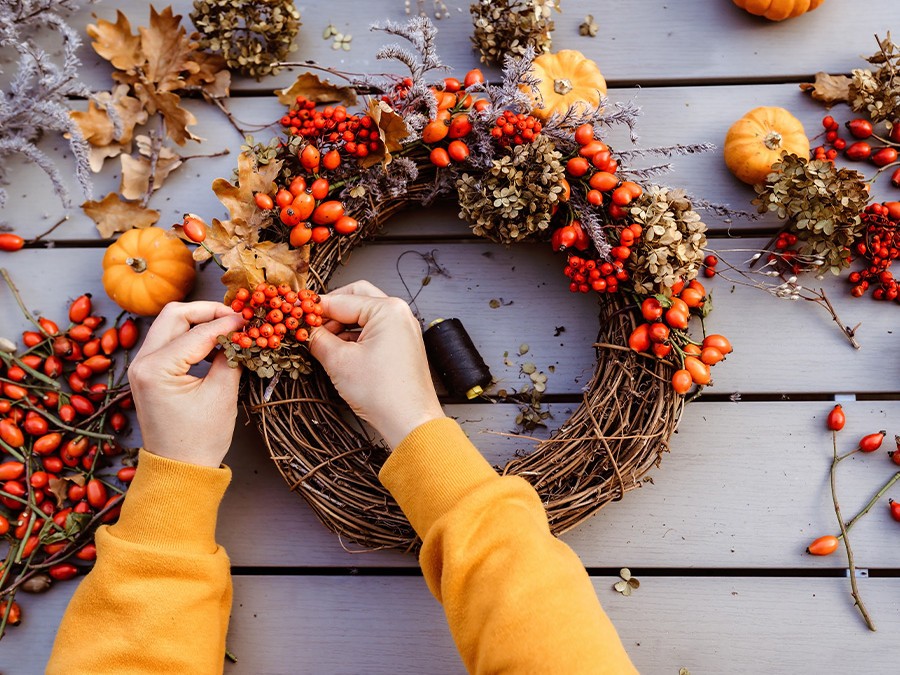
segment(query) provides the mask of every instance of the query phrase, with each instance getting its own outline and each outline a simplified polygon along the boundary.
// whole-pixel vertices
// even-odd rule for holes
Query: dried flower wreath
[[[411,44],[383,46],[377,56],[406,65],[409,75],[361,75],[305,64],[281,64],[321,69],[348,81],[337,87],[306,71],[291,87],[276,93],[289,108],[280,121],[284,134],[269,144],[249,144],[240,156],[236,182],[218,178],[212,187],[229,212],[229,219],[207,222],[192,214],[175,231],[198,244],[196,260],[214,259],[225,269],[226,301],[247,318],[246,327],[220,339],[231,361],[255,371],[246,388],[246,402],[277,465],[292,489],[301,493],[326,525],[350,541],[372,548],[415,548],[415,535],[396,503],[377,481],[377,470],[387,456],[379,440],[344,408],[321,369],[306,357],[309,329],[322,323],[316,294],[325,290],[332,272],[351,250],[372,237],[393,214],[413,204],[426,205],[440,198],[455,199],[474,233],[497,242],[545,241],[567,257],[562,266],[571,292],[598,293],[600,322],[596,370],[579,407],[551,438],[500,470],[531,480],[546,504],[554,533],[570,529],[608,502],[637,487],[666,450],[689,390],[710,383],[710,368],[732,349],[723,336],[691,337],[687,327],[691,315],[705,316],[710,305],[697,276],[705,269],[705,227],[683,191],[638,183],[666,169],[666,165],[640,170],[627,167],[627,160],[646,154],[684,154],[706,150],[710,146],[694,145],[615,153],[602,139],[608,126],[623,123],[633,130],[638,108],[601,99],[589,81],[577,81],[582,63],[544,88],[535,73],[551,71],[552,54],[506,57],[501,83],[490,85],[476,69],[463,79],[435,77],[442,66],[434,45],[436,30],[428,19],[419,16],[402,25],[389,23],[376,28]],[[364,110],[351,112],[359,94],[371,95]],[[575,86],[588,91],[584,100],[570,97]],[[600,72],[582,55],[587,72]]]

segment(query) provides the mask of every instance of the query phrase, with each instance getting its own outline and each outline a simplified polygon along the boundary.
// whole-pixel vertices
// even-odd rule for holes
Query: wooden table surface
[[[882,504],[853,530],[861,590],[880,631],[869,633],[851,602],[843,554],[814,559],[803,552],[810,539],[836,530],[828,483],[831,442],[822,420],[836,398],[844,402],[848,420],[842,443],[881,428],[900,432],[897,306],[850,298],[845,280],[826,279],[822,284],[847,324],[860,323],[858,353],[845,342],[825,312],[811,304],[778,300],[764,293],[714,279],[711,329],[731,336],[736,352],[715,371],[715,387],[689,407],[653,482],[564,536],[590,571],[599,597],[640,671],[647,673],[877,673],[896,673],[900,655],[900,530]],[[349,552],[283,484],[252,426],[242,425],[227,459],[235,474],[220,515],[219,538],[232,558],[235,594],[228,644],[240,661],[225,666],[226,673],[453,673],[463,671],[438,604],[428,593],[413,557],[391,552]],[[756,105],[780,105],[792,110],[815,136],[823,111],[796,88],[816,71],[848,72],[875,48],[873,34],[899,28],[896,0],[829,0],[813,13],[779,24],[756,19],[724,0],[564,1],[554,37],[555,48],[578,48],[597,61],[610,82],[613,101],[634,100],[644,111],[638,128],[642,146],[722,140],[730,123]],[[554,427],[566,419],[592,369],[596,310],[593,297],[573,297],[559,280],[559,260],[544,245],[503,248],[471,237],[451,206],[403,214],[337,273],[334,285],[366,277],[392,294],[405,295],[395,267],[403,251],[434,252],[450,277],[436,277],[417,299],[424,317],[460,316],[502,386],[517,385],[524,361],[555,368],[548,381]],[[69,295],[91,290],[103,314],[116,311],[99,284],[103,245],[89,220],[78,210],[54,235],[53,246],[0,255],[31,307],[58,317]],[[296,56],[363,72],[375,67],[372,56],[382,37],[366,30],[372,20],[405,18],[402,1],[299,3],[303,19]],[[228,158],[190,160],[151,201],[165,227],[187,210],[213,216],[222,210],[209,188],[212,178],[230,175],[241,140],[218,112],[195,101],[202,153],[230,148]],[[70,582],[27,602],[27,621],[0,643],[0,673],[41,673],[61,615],[76,585]],[[752,190],[732,178],[718,152],[676,159],[667,182],[708,200],[751,211]],[[509,405],[446,405],[492,462],[500,463],[534,441],[512,436],[516,408]],[[40,172],[25,164],[12,173],[11,200],[0,217],[27,238],[44,230],[62,214]],[[707,214],[714,249],[739,264],[778,226],[774,218],[730,222]],[[838,484],[845,512],[854,513],[892,471],[882,452],[843,463]],[[266,123],[281,114],[271,90],[293,79],[286,73],[260,82],[237,78],[229,105],[241,120]],[[467,2],[449,2],[451,18],[439,22],[441,54],[458,74],[475,65]],[[110,87],[109,68],[86,47],[83,51],[85,82],[97,89]],[[15,335],[25,326],[8,292],[0,288],[1,333]],[[320,34],[329,21],[354,36],[352,52],[334,52]],[[636,594],[625,598],[610,588],[624,565],[643,581]],[[215,269],[205,270],[192,298],[218,298],[222,294]],[[102,3],[84,8],[72,21],[81,30],[96,15],[112,19],[117,5]],[[123,0],[118,4],[136,26],[146,22],[147,3]],[[112,161],[95,182],[99,197],[119,184]],[[414,255],[400,261],[404,278],[415,283],[425,271]],[[578,37],[577,26],[590,11],[600,28],[597,38]],[[43,142],[66,165],[65,143],[52,137]],[[881,200],[900,197],[882,179],[874,191]],[[620,129],[610,135],[617,148],[629,145]],[[504,364],[524,341],[531,352]],[[488,304],[495,297],[514,302],[495,309]],[[190,2],[178,0],[174,9],[187,13]],[[850,119],[849,109],[839,108],[839,120]]]

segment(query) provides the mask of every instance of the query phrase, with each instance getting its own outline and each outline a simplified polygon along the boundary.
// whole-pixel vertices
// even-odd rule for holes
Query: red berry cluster
[[[298,96],[295,103],[279,122],[291,136],[300,136],[323,147],[330,146],[350,157],[363,158],[381,149],[381,142],[378,130],[374,121],[370,116],[349,114],[344,106],[328,106],[321,110],[315,110],[315,102],[308,100],[302,96]]]
[[[862,297],[871,286],[873,298],[877,300],[896,301],[898,297],[898,284],[888,268],[900,255],[900,202],[890,202],[886,204],[870,204],[863,214],[863,220],[866,225],[865,240],[856,244],[856,253],[868,263],[866,267],[849,275],[848,279],[853,285],[850,293],[855,297]]]
[[[576,129],[573,137],[579,146],[578,154],[567,161],[566,170],[569,177],[587,180],[586,197],[589,204],[599,207],[605,207],[610,216],[617,219],[624,218],[628,215],[627,208],[633,201],[642,195],[642,187],[632,181],[622,181],[615,175],[618,168],[618,163],[605,143],[595,138],[593,125],[585,123]]]
[[[627,281],[630,277],[621,260],[610,262],[584,258],[570,254],[563,272],[571,281],[568,289],[574,293],[586,293],[592,290],[601,293],[616,293],[619,289],[619,283]]]
[[[302,289],[298,293],[285,284],[277,286],[265,283],[259,283],[252,292],[246,288],[240,288],[231,304],[231,308],[236,312],[240,312],[247,322],[241,331],[235,331],[230,336],[231,342],[243,349],[249,349],[255,345],[261,348],[279,349],[283,343],[292,339],[298,342],[306,342],[309,338],[308,328],[322,325],[322,308],[319,296],[308,289]]]
[[[703,273],[706,278],[713,278],[716,274],[716,268],[719,261],[718,257],[712,254],[707,254],[704,259]]]
[[[490,133],[503,148],[512,144],[519,145],[533,142],[542,129],[541,122],[533,116],[520,113],[516,113],[507,110],[501,113],[496,119],[495,124],[492,128]]]
[[[357,220],[346,214],[343,203],[338,200],[326,200],[332,188],[328,180],[320,177],[308,183],[304,176],[296,176],[287,188],[281,188],[276,191],[274,199],[269,195],[261,192],[253,195],[257,206],[262,209],[274,209],[277,205],[279,217],[282,223],[291,228],[289,239],[291,246],[298,248],[310,242],[321,243],[326,241],[335,233],[339,235],[350,235],[358,229],[359,225]],[[310,150],[316,149],[308,144],[301,153],[301,163],[305,166],[312,163]]]
[[[88,525],[113,522],[119,514],[124,489],[134,476],[134,466],[103,473],[123,451],[116,437],[128,427],[127,411],[133,409],[133,400],[112,373],[116,356],[136,345],[139,337],[137,325],[130,318],[104,328],[105,318],[96,314],[90,294],[82,294],[70,303],[66,325],[42,316],[37,319],[35,329],[22,332],[23,349],[17,353],[14,345],[5,344],[0,355],[0,538],[10,545],[3,576],[7,583],[0,609],[0,632],[18,620],[18,605],[13,601],[19,582],[37,571],[46,572],[53,581],[65,581],[80,574],[79,561],[90,563],[97,556]]]
[[[823,117],[822,123],[825,133],[825,145],[816,147],[813,152],[814,158],[831,161],[835,159],[839,151],[843,151],[846,158],[852,161],[868,160],[880,169],[899,160],[897,147],[900,142],[900,124],[894,124],[891,130],[889,139],[882,138],[874,133],[874,126],[868,119],[856,118],[846,123],[847,128],[854,140],[848,141],[840,136],[840,125],[831,115]],[[900,181],[900,168],[892,175],[892,181],[896,186]],[[873,138],[885,145],[873,147],[868,141]],[[830,145],[830,150],[825,146]]]

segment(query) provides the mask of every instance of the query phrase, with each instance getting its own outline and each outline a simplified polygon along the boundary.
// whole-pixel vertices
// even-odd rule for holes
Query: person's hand
[[[444,416],[431,379],[419,324],[406,304],[399,298],[390,297],[368,282],[359,281],[320,297],[324,316],[329,320],[311,333],[310,348],[313,356],[321,362],[341,396],[358,416],[373,425],[382,435],[389,446],[394,449],[411,431],[424,422]],[[359,325],[362,331],[354,332],[346,329]]]
[[[205,377],[201,378],[188,374],[190,368],[204,359],[217,346],[216,337],[238,329],[244,322],[241,316],[220,302],[169,303],[162,311],[152,325],[140,350],[128,370],[129,378],[145,449],[153,454],[189,463],[213,467],[220,465],[231,443],[237,412],[237,394],[241,370],[229,367],[223,352],[217,355]]]

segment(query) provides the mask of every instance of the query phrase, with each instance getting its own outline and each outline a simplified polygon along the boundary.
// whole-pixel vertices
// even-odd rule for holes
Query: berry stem
[[[876,628],[860,596],[856,578],[856,569],[852,549],[848,537],[848,528],[843,519],[836,491],[836,469],[841,459],[837,453],[836,431],[833,431],[833,459],[830,470],[830,483],[834,509],[841,531],[841,535],[847,556],[851,589],[851,594],[868,628],[874,632]]]
[[[846,531],[849,531],[857,521],[869,512],[870,510],[891,487],[900,480],[900,471],[898,471],[876,492],[870,500],[851,520],[846,523]],[[840,539],[844,536],[842,534],[836,538]]]

